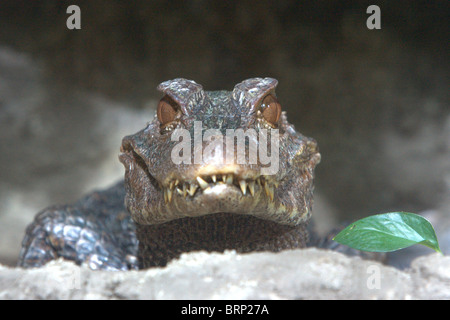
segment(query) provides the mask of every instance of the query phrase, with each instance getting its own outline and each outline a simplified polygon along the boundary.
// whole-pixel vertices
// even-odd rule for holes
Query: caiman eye
[[[281,106],[277,100],[273,95],[268,95],[262,100],[261,105],[261,111],[263,116],[266,121],[273,125],[277,124],[281,114]]]
[[[179,108],[178,104],[172,99],[169,96],[165,95],[160,101],[158,105],[157,112],[157,116],[162,126],[164,126],[175,120],[175,117]]]

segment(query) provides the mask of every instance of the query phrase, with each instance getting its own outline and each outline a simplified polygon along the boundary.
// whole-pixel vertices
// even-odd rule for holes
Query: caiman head
[[[161,83],[157,89],[165,94],[158,104],[156,117],[144,129],[123,139],[121,149],[120,160],[125,166],[126,205],[136,223],[146,225],[159,224],[186,217],[197,217],[218,213],[248,215],[286,225],[294,226],[307,221],[311,215],[314,169],[321,159],[315,140],[298,133],[288,121],[275,94],[277,80],[270,78],[252,78],[237,84],[232,91],[204,91],[202,86],[191,80],[175,79]]]

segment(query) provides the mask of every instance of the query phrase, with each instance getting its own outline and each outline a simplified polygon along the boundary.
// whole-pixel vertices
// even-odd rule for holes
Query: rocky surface
[[[119,272],[93,271],[85,267],[79,267],[70,262],[60,260],[49,263],[44,268],[27,270],[16,268],[0,267],[0,298],[5,299],[450,299],[450,257],[434,253],[414,260],[410,269],[403,271],[371,261],[348,257],[336,252],[313,249],[305,249],[272,253],[237,254],[231,251],[223,254],[198,252],[183,255],[179,260],[174,261],[164,268],[157,268],[141,271]]]

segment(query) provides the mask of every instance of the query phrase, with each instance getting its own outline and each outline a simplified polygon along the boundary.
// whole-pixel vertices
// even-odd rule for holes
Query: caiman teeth
[[[253,181],[249,181],[248,186],[249,190],[251,195],[254,196],[255,194],[255,182]]]
[[[173,191],[170,189],[166,189],[167,191],[167,198],[169,203],[171,202],[173,194]]]
[[[202,189],[206,189],[209,185],[207,182],[200,177],[197,177],[196,180],[198,181],[199,185]]]
[[[178,196],[183,196],[185,199],[188,195],[192,197],[196,194],[197,190],[206,190],[214,185],[221,184],[234,185],[239,188],[243,196],[249,196],[254,197],[264,190],[264,193],[269,201],[273,203],[275,190],[278,186],[279,182],[270,177],[265,176],[261,176],[254,178],[248,178],[244,179],[236,177],[232,174],[215,174],[210,176],[197,176],[194,182],[182,181],[176,179],[169,181],[165,188],[163,186],[164,199],[165,203],[171,203],[174,197],[174,193]]]
[[[164,188],[164,200],[166,204],[171,202],[173,194],[173,191],[169,188]]]
[[[194,196],[196,189],[197,191],[198,186],[194,184],[190,184],[190,187],[188,191],[186,192],[188,192],[190,196]]]
[[[226,176],[226,180],[225,182],[230,185],[233,184],[233,175],[231,174],[227,174]]]
[[[240,188],[244,196],[246,194],[247,184],[245,180],[240,180],[239,182]]]
[[[272,202],[274,198],[274,191],[273,186],[272,186],[267,182],[265,182],[264,185],[264,189],[266,194],[270,199]]]

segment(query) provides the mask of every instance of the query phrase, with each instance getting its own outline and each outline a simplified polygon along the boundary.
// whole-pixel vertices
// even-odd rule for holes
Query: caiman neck
[[[204,250],[210,252],[214,251],[219,252],[229,249],[234,249],[238,252],[265,251],[271,251],[275,252],[286,249],[302,248],[307,246],[308,236],[305,223],[295,226],[284,225],[250,216],[230,213],[219,213],[193,218],[188,217],[156,225],[137,225],[137,233],[139,241],[139,256],[141,267],[146,268],[154,266],[165,266],[167,262],[185,252]]]

